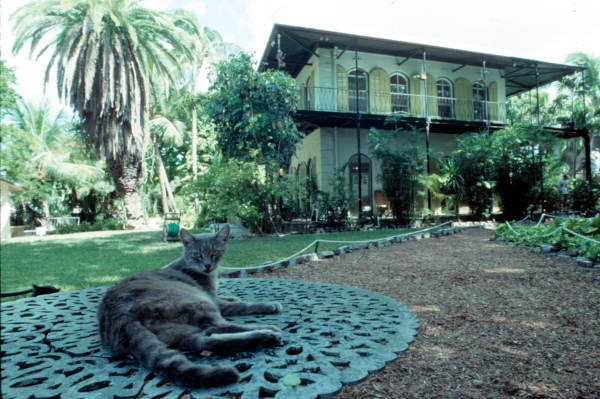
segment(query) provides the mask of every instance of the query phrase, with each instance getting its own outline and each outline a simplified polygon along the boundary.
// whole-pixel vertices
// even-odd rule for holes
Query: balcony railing
[[[506,123],[506,110],[505,103],[488,101],[429,96],[414,94],[371,91],[339,90],[334,88],[301,86],[299,108],[301,110],[340,112],[356,112],[358,107],[358,112],[383,115],[399,115],[413,117],[462,120],[469,121],[486,121]]]

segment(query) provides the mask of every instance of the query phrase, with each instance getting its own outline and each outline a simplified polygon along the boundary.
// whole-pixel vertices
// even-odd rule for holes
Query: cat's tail
[[[205,388],[231,384],[239,381],[239,375],[235,367],[213,367],[194,364],[180,351],[170,348],[153,333],[136,320],[127,324],[125,333],[130,338],[129,347],[130,353],[147,368],[166,377],[170,380],[189,388]]]

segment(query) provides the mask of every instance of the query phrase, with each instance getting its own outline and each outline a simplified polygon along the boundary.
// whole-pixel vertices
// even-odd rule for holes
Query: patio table
[[[221,357],[187,353],[189,358],[201,364],[216,365],[235,365],[242,375],[239,383],[223,387],[191,391],[167,381],[144,368],[129,356],[116,354],[101,342],[97,330],[96,309],[107,287],[101,287],[24,299],[3,303],[1,307],[1,345],[2,397],[7,398],[209,398],[305,398],[326,397],[340,390],[343,385],[356,383],[397,357],[415,337],[418,326],[417,318],[400,302],[382,295],[354,287],[304,281],[272,279],[221,279],[220,294],[252,301],[280,301],[285,309],[280,314],[231,317],[232,321],[275,325],[282,329],[284,342],[282,346]]]

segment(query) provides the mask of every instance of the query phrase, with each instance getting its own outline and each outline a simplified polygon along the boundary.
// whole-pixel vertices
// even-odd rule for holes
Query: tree
[[[578,168],[577,158],[581,155],[585,156],[586,176],[590,184],[592,177],[590,150],[595,148],[600,152],[600,58],[583,53],[572,53],[567,56],[566,61],[584,68],[581,72],[564,77],[559,84],[559,93],[555,101],[559,110],[565,115],[571,115],[570,121],[576,127],[585,129],[587,134],[583,138],[583,143],[579,143],[563,146],[564,150],[571,154],[562,157],[572,160],[573,170]]]
[[[108,170],[114,181],[117,192],[123,199],[129,228],[136,228],[144,225],[144,212],[140,189],[140,185],[143,174],[143,155],[146,142],[149,98],[149,77],[151,69],[160,74],[166,79],[172,79],[172,72],[178,69],[180,60],[174,55],[179,54],[192,59],[194,49],[186,47],[182,37],[191,33],[180,27],[183,19],[173,13],[156,12],[140,7],[137,2],[128,0],[44,0],[29,3],[17,10],[13,16],[16,39],[12,50],[17,53],[29,41],[31,45],[31,53],[35,52],[43,39],[48,40],[37,53],[39,57],[52,47],[53,53],[47,68],[45,77],[47,82],[52,68],[56,68],[57,88],[60,96],[67,99],[83,119],[86,131],[97,152],[105,157]],[[201,31],[193,31],[193,35],[201,35]]]
[[[239,160],[254,161],[264,164],[273,163],[287,171],[296,146],[302,137],[296,126],[292,116],[297,106],[297,86],[294,80],[283,72],[270,70],[262,73],[256,72],[253,68],[252,60],[249,55],[241,53],[215,65],[212,82],[205,105],[205,110],[213,122],[218,133],[217,143],[225,159],[234,158]]]
[[[232,160],[260,165],[265,177],[264,185],[277,185],[284,172],[288,170],[297,144],[303,135],[298,131],[292,117],[297,105],[297,86],[294,80],[283,72],[270,70],[260,73],[254,70],[252,60],[249,55],[241,53],[215,65],[212,77],[212,84],[204,102],[204,109],[215,128],[217,145],[225,161]],[[273,194],[266,203],[256,204],[261,211],[261,231],[266,232],[278,231],[281,220],[281,197]]]
[[[415,130],[411,131],[393,130],[379,130],[372,128],[369,137],[369,144],[375,156],[381,163],[381,173],[379,177],[382,182],[384,191],[390,202],[390,206],[396,222],[401,225],[408,225],[413,214],[419,176],[424,171],[423,162],[424,157],[422,142],[419,138],[419,132]],[[402,139],[407,140],[400,143]]]
[[[47,103],[36,104],[19,100],[11,115],[11,123],[9,128],[3,131],[2,149],[3,168],[8,175],[26,186],[28,190],[20,194],[19,198],[28,203],[40,219],[47,219],[50,215],[50,205],[57,205],[57,197],[65,197],[58,192],[70,194],[72,190],[79,191],[103,180],[104,172],[102,165],[82,157],[82,147],[73,131],[75,124],[69,121],[62,112],[54,113]]]
[[[472,133],[463,135],[457,139],[457,146],[451,155],[456,166],[455,171],[460,178],[455,177],[451,179],[461,185],[457,188],[459,192],[458,196],[461,200],[466,202],[474,216],[479,219],[490,214],[492,209],[492,198],[495,174],[493,160],[492,161],[495,150],[491,143],[491,137],[486,133]]]
[[[0,60],[0,119],[6,116],[16,105],[19,96],[13,87],[16,83],[16,79],[14,71],[5,65],[5,61]]]
[[[554,137],[541,134],[541,129],[533,127],[525,128],[510,127],[496,132],[491,136],[490,145],[495,149],[491,159],[494,165],[495,192],[498,194],[502,208],[504,218],[508,220],[519,220],[527,214],[528,207],[538,205],[543,200],[544,174],[544,168],[548,161],[548,145]]]

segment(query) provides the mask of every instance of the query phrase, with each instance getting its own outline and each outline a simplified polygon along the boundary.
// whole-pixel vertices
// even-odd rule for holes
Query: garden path
[[[404,243],[388,247],[357,251],[341,256],[256,275],[260,277],[309,280],[355,286],[383,294],[401,301],[420,318],[421,328],[416,340],[409,349],[379,372],[357,385],[344,388],[336,397],[345,398],[501,398],[510,397],[533,398],[600,398],[600,350],[600,270],[577,267],[575,260],[535,253],[489,240],[491,232],[481,229],[471,229],[459,234]]]

